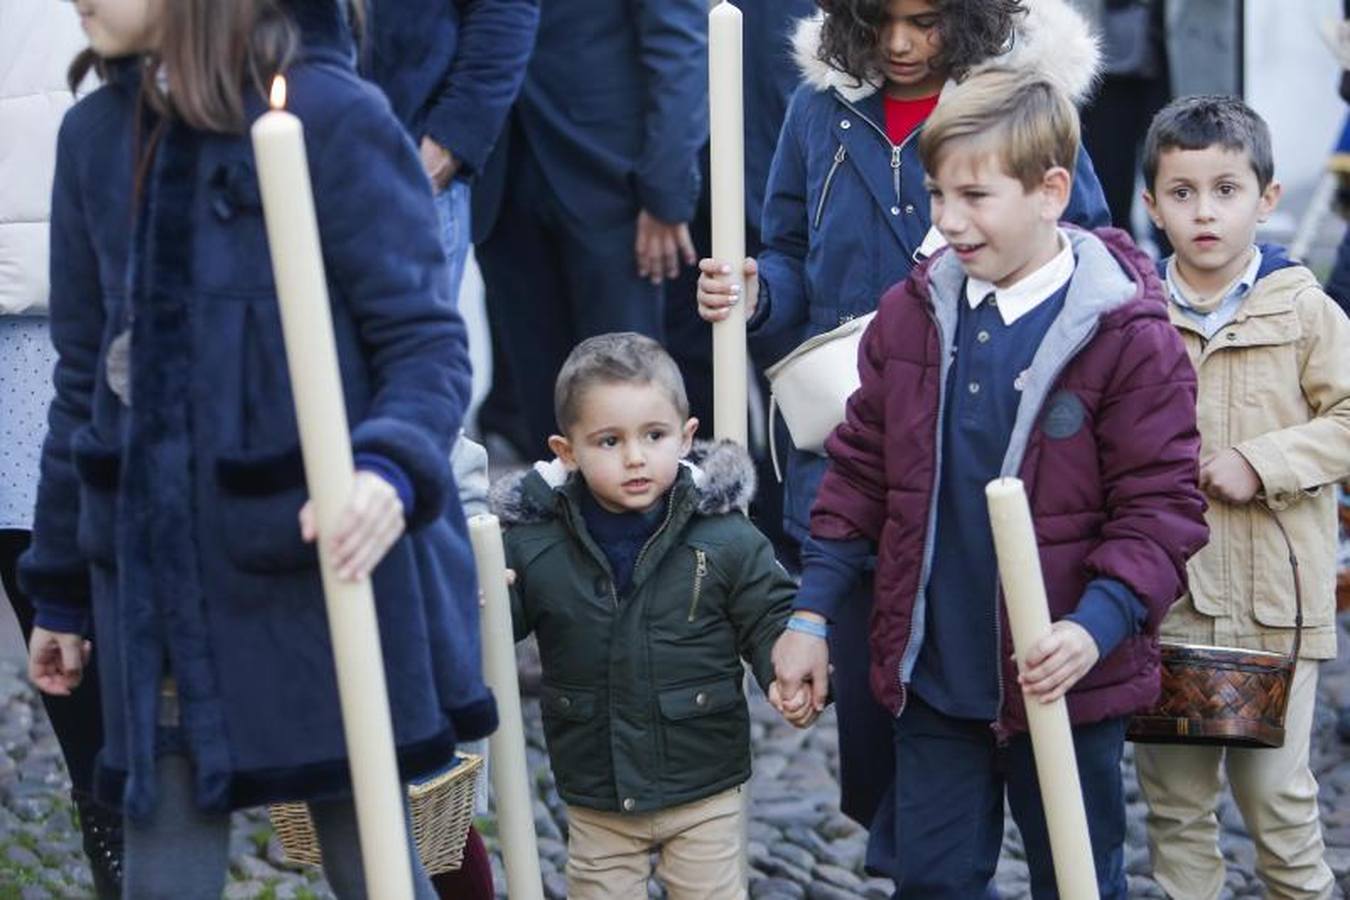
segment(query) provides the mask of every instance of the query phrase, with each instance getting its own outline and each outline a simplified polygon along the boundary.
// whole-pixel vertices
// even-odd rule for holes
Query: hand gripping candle
[[[1065,900],[1095,900],[1099,897],[1092,851],[1066,702],[1061,698],[1049,704],[1028,698],[1025,706],[1059,893]],[[1016,653],[1023,660],[1029,649],[1052,629],[1031,514],[1021,480],[1003,477],[987,484],[986,491],[997,560]]]
[[[331,534],[353,485],[354,468],[302,126],[298,118],[285,110],[285,80],[278,76],[272,87],[272,109],[257,119],[251,132],[309,493],[316,513],[319,554],[368,896],[382,900],[411,900],[413,892],[402,792],[398,776],[385,674],[370,580],[354,582],[338,578],[323,538]]]
[[[744,146],[742,72],[742,14],[734,5],[724,0],[713,7],[709,15],[710,178],[712,257],[731,263],[734,278],[741,284],[741,298],[746,295],[742,266],[745,255]],[[731,308],[729,316],[713,325],[714,433],[717,439],[731,440],[747,447],[747,420],[748,398],[745,306],[743,302]]]
[[[499,727],[490,739],[491,773],[508,894],[513,900],[542,900],[543,894],[524,737],[510,602],[506,584],[503,540],[496,515],[476,515],[469,520],[469,531],[483,603],[481,622],[482,649],[485,681],[492,691],[498,707]]]

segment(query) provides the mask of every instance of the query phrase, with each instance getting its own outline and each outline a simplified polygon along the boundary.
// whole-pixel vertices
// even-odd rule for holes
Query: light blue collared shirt
[[[1255,282],[1263,257],[1260,248],[1253,246],[1252,257],[1247,267],[1218,305],[1211,312],[1202,312],[1191,307],[1185,292],[1178,283],[1175,272],[1175,257],[1170,258],[1165,268],[1166,283],[1171,300],[1192,320],[1197,324],[1207,340],[1232,321]]]

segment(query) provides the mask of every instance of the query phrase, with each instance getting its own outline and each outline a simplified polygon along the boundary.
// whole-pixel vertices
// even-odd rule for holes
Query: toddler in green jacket
[[[507,565],[517,574],[511,595],[516,639],[536,633],[543,667],[542,702],[546,740],[559,793],[567,805],[569,826],[568,893],[573,898],[647,897],[651,852],[660,849],[655,872],[672,898],[739,898],[747,895],[745,782],[750,777],[749,717],[743,690],[743,658],[766,691],[774,691],[771,650],[789,615],[795,585],[775,559],[771,544],[744,516],[754,488],[753,467],[744,450],[730,443],[692,445],[697,421],[689,417],[684,384],[675,363],[656,341],[631,332],[589,338],[572,350],[557,379],[554,408],[560,432],[549,439],[557,459],[499,482],[493,489],[493,508],[506,525]]]

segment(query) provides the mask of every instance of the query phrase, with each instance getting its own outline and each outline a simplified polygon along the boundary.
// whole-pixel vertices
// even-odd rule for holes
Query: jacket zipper
[[[692,623],[695,618],[696,611],[700,600],[703,580],[708,572],[706,551],[699,549],[694,549],[696,565],[691,604],[687,621]]]
[[[931,564],[930,543],[933,539],[936,520],[943,439],[942,431],[943,409],[946,399],[946,372],[942,372],[940,363],[939,388],[939,403],[935,439],[936,457],[925,536],[925,543],[918,591],[924,594]],[[909,645],[913,637],[914,621],[911,615],[910,631],[906,634],[896,674],[900,693],[899,707],[895,712],[896,719],[902,714],[906,704],[907,692],[904,681],[905,662],[909,654]],[[955,349],[945,350],[945,342],[941,324],[930,305],[926,309],[937,335],[940,353],[950,355]]]
[[[891,165],[893,172],[893,183],[896,205],[900,203],[900,158],[902,150],[922,131],[922,123],[917,127],[898,145],[892,142],[888,134],[855,106],[835,91],[835,97],[838,102],[856,115],[873,130],[879,135],[891,152]]]
[[[675,504],[673,497],[667,499],[667,509],[665,517],[659,527],[648,539],[643,545],[634,561],[633,572],[635,577],[644,557],[654,542],[666,528],[673,518]]]
[[[832,165],[827,174],[817,206],[813,227],[818,229],[821,223],[826,202],[832,182],[840,165],[845,161],[847,154],[845,147],[840,143],[834,156]]]

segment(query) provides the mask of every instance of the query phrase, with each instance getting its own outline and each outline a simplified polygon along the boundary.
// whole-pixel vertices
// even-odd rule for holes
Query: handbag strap
[[[1301,582],[1298,559],[1291,539],[1279,516],[1265,502],[1260,502],[1259,506],[1271,517],[1280,533],[1287,549],[1289,562],[1292,570],[1296,605],[1295,628],[1295,637],[1290,656],[1291,662],[1296,664],[1298,659],[1301,646],[1301,635],[1303,624],[1303,610]]]

